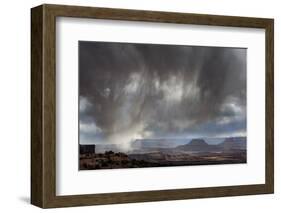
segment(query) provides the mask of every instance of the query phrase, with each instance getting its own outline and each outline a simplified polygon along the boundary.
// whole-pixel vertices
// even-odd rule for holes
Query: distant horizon
[[[200,137],[184,138],[150,138],[140,139],[136,139],[130,143],[133,143],[139,140],[139,141],[152,140],[189,140],[189,143],[191,140],[198,139],[214,139],[218,139],[235,138],[247,138],[247,136],[228,136],[224,137]],[[120,145],[121,143],[117,144],[119,143],[78,143],[81,145]],[[211,143],[208,141],[204,141],[209,144]],[[219,141],[218,143],[220,143]]]

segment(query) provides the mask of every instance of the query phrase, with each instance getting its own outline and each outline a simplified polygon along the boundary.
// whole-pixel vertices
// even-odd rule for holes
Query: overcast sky
[[[131,142],[136,139],[149,138],[182,138],[205,137],[238,136],[246,136],[246,49],[238,48],[205,47],[193,46],[171,45],[139,44],[100,42],[91,42],[79,41],[79,99],[80,143],[84,144],[97,143],[122,143],[125,147],[129,147]]]

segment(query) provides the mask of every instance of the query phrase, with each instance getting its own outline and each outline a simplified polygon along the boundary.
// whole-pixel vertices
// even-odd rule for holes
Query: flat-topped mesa
[[[247,141],[246,137],[228,137],[230,138],[225,138],[225,140],[220,144],[218,145],[225,150],[234,149],[241,149],[246,150],[246,145]]]
[[[193,146],[208,146],[208,145],[205,141],[204,139],[192,139],[188,144],[188,145]]]
[[[199,151],[201,152],[210,151],[210,148],[214,147],[207,144],[209,143],[206,143],[204,139],[193,139],[188,143],[184,145],[178,146],[175,148],[179,150],[190,151]]]

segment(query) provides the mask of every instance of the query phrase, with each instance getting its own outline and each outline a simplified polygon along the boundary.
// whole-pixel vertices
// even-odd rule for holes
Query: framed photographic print
[[[155,201],[273,193],[274,189],[274,73],[274,26],[273,19],[225,16],[148,11],[56,5],[45,4],[31,9],[31,113],[31,204],[44,208]]]

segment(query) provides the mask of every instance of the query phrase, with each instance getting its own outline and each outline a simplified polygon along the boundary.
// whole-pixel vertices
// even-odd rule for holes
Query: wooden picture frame
[[[274,19],[241,17],[177,13],[133,10],[86,7],[74,6],[52,5],[45,4],[31,9],[31,126],[31,203],[39,207],[44,208],[77,206],[156,201],[229,196],[261,194],[273,193],[274,189],[274,72]],[[153,191],[141,191],[131,192],[57,196],[56,193],[56,79],[56,17],[88,18],[118,20],[188,24],[201,25],[258,28],[265,29],[266,41],[266,136],[266,146],[265,153],[266,158],[265,179],[265,184],[211,187],[203,188],[161,190]]]

